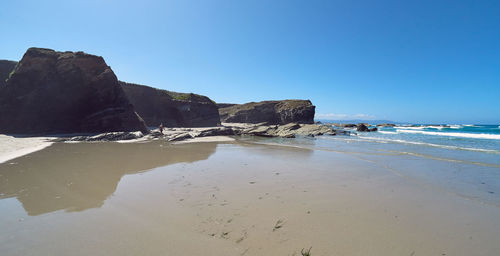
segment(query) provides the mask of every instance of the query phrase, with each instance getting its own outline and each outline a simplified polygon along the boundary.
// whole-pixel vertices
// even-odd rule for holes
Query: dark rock
[[[258,123],[265,122],[268,124],[285,124],[294,122],[310,124],[314,123],[315,106],[308,100],[283,100],[281,101],[272,101],[254,102],[222,108],[219,109],[220,116],[222,122],[233,123]]]
[[[248,127],[248,124],[244,124],[240,126],[236,124],[230,127],[233,129],[235,135],[249,135],[265,137],[271,137],[294,138],[297,136],[310,136],[312,137],[322,135],[335,135],[336,131],[332,127],[327,125],[307,124],[290,123],[283,125],[256,125]]]
[[[205,96],[189,93],[178,93],[154,88],[142,85],[120,82],[126,94],[138,113],[144,120],[148,126],[158,126],[162,124],[166,127],[207,127],[216,126],[220,124],[218,108],[214,102]]]
[[[356,130],[359,132],[369,132],[369,128],[364,124],[358,124]]]
[[[182,133],[171,136],[168,139],[168,141],[179,141],[189,139],[194,137],[188,132],[184,132],[186,133]]]
[[[57,142],[72,141],[85,141],[89,142],[100,141],[114,141],[129,140],[138,139],[144,137],[143,133],[139,131],[135,132],[113,132],[94,135],[88,136],[78,136],[67,138],[62,138],[54,140]]]
[[[335,131],[336,135],[342,135],[349,136],[353,133],[351,131],[341,130],[337,130]]]
[[[358,126],[355,124],[340,124],[339,128],[340,127],[349,128],[353,128]]]
[[[2,60],[0,60],[0,88],[6,84],[6,82],[14,69],[17,63],[16,61]]]
[[[361,123],[357,125],[357,129],[355,129],[359,132],[371,132],[379,130],[376,127],[372,128],[370,128],[366,125],[368,124]]]
[[[201,131],[198,137],[215,136],[222,136],[235,135],[235,133],[231,128],[221,127],[218,127],[214,128]]]
[[[251,128],[242,130],[241,134],[252,135],[264,137],[275,137],[278,136],[274,134],[276,128],[274,125],[273,127],[269,126],[259,126]]]
[[[128,100],[111,68],[107,65],[102,57],[91,55],[81,52],[58,52],[50,49],[30,48],[25,54],[14,70],[6,85],[0,88],[0,133],[35,134],[78,133],[94,133],[124,131],[134,131],[149,132],[144,123]]]
[[[397,126],[395,124],[387,123],[383,124],[377,124],[378,127],[392,127]]]

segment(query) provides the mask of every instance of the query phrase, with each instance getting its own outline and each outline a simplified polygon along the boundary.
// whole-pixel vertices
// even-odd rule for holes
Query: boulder
[[[162,124],[166,127],[208,127],[220,125],[219,111],[215,103],[207,97],[191,93],[180,93],[158,89],[152,87],[124,82],[120,82],[128,98],[134,106],[139,115],[142,117],[148,126],[158,126]]]
[[[386,123],[382,124],[377,124],[378,127],[394,127],[397,125],[390,123]]]
[[[301,124],[301,128],[297,130],[296,134],[299,135],[306,136],[310,136],[315,137],[313,136],[328,135],[336,135],[336,131],[330,126],[326,125],[306,124],[302,125]]]
[[[235,133],[231,128],[221,127],[214,127],[216,128],[211,128],[204,130],[200,131],[199,137],[214,136],[220,136],[235,135]]]
[[[293,123],[291,122],[310,124],[314,123],[315,106],[308,100],[283,100],[281,101],[272,101],[254,102],[243,104],[238,104],[227,107],[219,108],[220,117],[222,122],[231,123],[260,123],[264,122],[270,125]]]
[[[354,128],[358,126],[355,124],[340,124],[339,127],[350,128]]]
[[[137,114],[127,98],[114,73],[101,57],[80,52],[59,52],[49,49],[29,48],[12,73],[6,84],[0,88],[0,133],[33,134],[80,133],[95,133],[125,131],[135,131],[148,132],[144,122]]]
[[[372,128],[370,128],[366,125],[368,124],[361,123],[359,125],[358,123],[356,130],[359,132],[373,132],[379,130],[376,127]]]
[[[17,63],[16,61],[2,60],[0,60],[0,88],[6,84],[6,82],[9,78]]]
[[[187,132],[183,132],[185,133],[176,134],[174,135],[169,137],[168,140],[169,141],[179,141],[193,138],[195,136],[193,136],[189,133]]]
[[[252,135],[266,137],[276,137],[275,132],[276,127],[274,126],[255,126],[257,127],[249,128],[245,129],[241,131],[241,134]]]
[[[369,132],[369,128],[364,124],[358,124],[356,130],[359,132]]]

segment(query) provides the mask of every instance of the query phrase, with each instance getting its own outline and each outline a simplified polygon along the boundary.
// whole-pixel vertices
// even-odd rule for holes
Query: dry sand
[[[52,143],[48,141],[51,138],[41,137],[17,137],[6,135],[0,134],[0,164],[12,159],[41,150],[51,145]]]
[[[157,141],[135,144],[103,143],[57,144],[46,149],[15,160],[15,164],[0,164],[0,252],[2,256],[23,255],[299,255],[302,248],[312,248],[311,255],[410,255],[500,255],[499,208],[454,196],[404,178],[376,163],[355,155],[341,153],[258,145],[240,142],[171,144]]]

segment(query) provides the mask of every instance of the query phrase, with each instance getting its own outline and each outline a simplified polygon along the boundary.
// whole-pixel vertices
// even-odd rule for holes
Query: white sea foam
[[[361,142],[373,142],[386,144],[389,143],[397,143],[411,145],[427,146],[432,147],[447,149],[456,150],[460,150],[473,151],[489,153],[496,154],[500,154],[500,150],[486,149],[468,147],[464,147],[445,145],[429,143],[422,142],[410,141],[398,139],[392,139],[372,137],[358,137],[354,139],[350,139],[343,137],[323,137],[321,136],[317,138],[333,140],[339,140],[351,142],[356,142],[354,141]]]
[[[496,134],[474,133],[468,133],[446,132],[442,132],[422,131],[414,130],[402,129],[398,129],[397,132],[403,133],[420,134],[438,136],[458,137],[463,138],[487,139],[491,139],[500,140],[500,134]]]
[[[370,137],[364,137],[363,139],[369,140],[372,141],[384,143],[391,142],[406,144],[418,145],[434,147],[447,149],[460,150],[474,151],[492,153],[496,154],[500,154],[500,150],[484,149],[478,148],[464,147],[445,145],[429,143],[421,142],[410,141],[397,139],[386,139]]]
[[[378,131],[379,133],[384,134],[397,134],[397,132],[389,131]]]
[[[427,128],[424,126],[396,126],[393,128],[400,129],[406,129],[417,130],[421,130]]]
[[[431,125],[429,126],[424,126],[424,128],[432,128],[441,130],[442,129],[446,127],[442,126],[435,126]]]
[[[449,125],[449,128],[456,129],[460,129],[464,127],[460,125],[459,125]]]
[[[420,126],[397,126],[393,128],[400,129],[418,130],[421,130],[430,128],[437,129],[442,130],[440,129],[446,128],[450,126],[432,125],[424,125]],[[454,127],[450,127],[451,128],[458,128],[456,129],[460,128],[456,126]]]

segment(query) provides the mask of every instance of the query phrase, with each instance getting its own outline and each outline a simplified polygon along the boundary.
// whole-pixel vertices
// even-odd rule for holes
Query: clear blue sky
[[[37,0],[29,1],[2,1],[0,12],[0,59],[19,60],[27,48],[35,46],[63,50],[82,51],[103,56],[121,80],[177,91],[204,94],[216,101],[239,103],[272,99],[302,98],[311,100],[317,107],[317,116],[347,119],[371,118],[413,122],[452,123],[500,123],[500,1],[438,1],[349,1],[237,0],[219,1],[191,0],[167,1],[79,0],[73,1]]]

